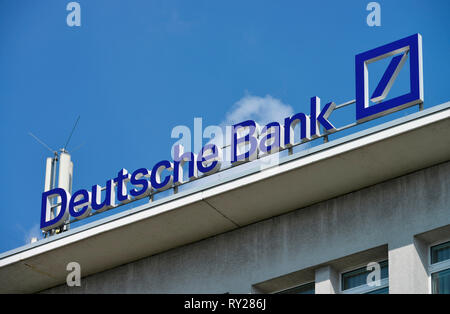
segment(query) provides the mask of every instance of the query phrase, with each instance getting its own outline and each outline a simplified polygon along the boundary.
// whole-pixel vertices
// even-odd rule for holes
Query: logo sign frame
[[[424,99],[423,85],[422,44],[422,37],[419,33],[385,45],[356,55],[355,60],[356,100],[356,121],[363,122],[383,116],[406,108],[418,104],[423,103]],[[408,56],[410,60],[410,92],[400,96],[385,101],[385,99]],[[382,78],[370,99],[377,104],[370,105],[369,98],[369,85],[368,64],[393,56],[391,61]]]

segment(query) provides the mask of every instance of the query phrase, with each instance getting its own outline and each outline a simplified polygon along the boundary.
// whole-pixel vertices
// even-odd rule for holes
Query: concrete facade
[[[80,287],[70,287],[63,285],[43,291],[47,293],[271,293],[312,281],[316,281],[316,293],[340,293],[340,273],[374,261],[389,259],[389,293],[429,293],[428,254],[430,244],[436,241],[450,239],[450,162],[446,162],[347,194],[215,236],[89,276],[82,278]],[[298,197],[302,198],[302,191],[298,190]]]

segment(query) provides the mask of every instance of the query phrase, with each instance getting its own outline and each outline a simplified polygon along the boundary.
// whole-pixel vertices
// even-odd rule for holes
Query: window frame
[[[384,288],[389,287],[389,271],[388,273],[388,277],[380,280],[380,285],[378,286],[370,287],[366,285],[363,285],[348,289],[343,290],[343,274],[359,269],[364,267],[367,269],[368,262],[363,264],[359,264],[358,266],[354,266],[350,268],[345,269],[339,273],[339,294],[362,294],[370,292]],[[385,257],[371,261],[372,262],[380,263],[386,261],[387,261],[389,269],[389,259]]]
[[[449,242],[450,242],[450,238],[447,238],[447,239],[434,242],[428,245],[427,256],[428,254],[428,272],[429,294],[433,294],[432,289],[432,274],[445,270],[450,269],[450,259],[432,264],[431,261],[432,263],[431,257],[432,247]]]
[[[311,284],[314,284],[315,286],[315,280],[312,281],[304,282],[300,284],[297,284],[293,286],[279,290],[272,292],[270,293],[273,294],[279,294],[281,292],[285,291],[299,287]],[[315,295],[315,290],[314,293]]]

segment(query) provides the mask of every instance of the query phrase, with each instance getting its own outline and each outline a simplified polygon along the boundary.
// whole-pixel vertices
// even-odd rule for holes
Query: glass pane
[[[435,294],[450,294],[450,269],[449,269],[438,272],[432,274],[432,293]]]
[[[314,282],[307,284],[303,285],[293,288],[279,292],[277,293],[280,294],[315,294],[315,283]]]
[[[444,261],[450,259],[450,241],[436,246],[431,247],[431,262],[432,264]]]
[[[367,279],[368,275],[372,272],[372,270],[368,271],[366,267],[362,267],[353,271],[342,274],[342,290],[345,290],[368,284],[367,283]],[[380,272],[381,279],[388,278],[388,261],[384,261],[379,263],[380,264],[380,268],[381,274]]]
[[[389,287],[385,287],[377,290],[371,291],[365,294],[389,294]]]

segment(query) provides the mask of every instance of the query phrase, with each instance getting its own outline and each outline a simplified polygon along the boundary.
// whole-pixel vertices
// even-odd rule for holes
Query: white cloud
[[[236,102],[233,105],[226,115],[226,117],[219,126],[213,126],[215,137],[208,142],[222,147],[231,143],[231,126],[240,122],[248,120],[255,120],[261,127],[270,122],[278,122],[284,125],[284,119],[293,115],[294,111],[290,105],[284,104],[281,100],[268,95],[263,97],[247,94]],[[267,168],[272,167],[279,164],[279,154],[275,153],[259,160],[255,162],[242,164],[238,167],[230,169],[226,172],[219,172],[209,177],[205,177],[200,180],[191,182],[187,188],[190,188],[216,181],[233,174],[241,172],[254,167],[260,167],[261,170]],[[222,163],[222,170],[226,169],[230,167],[230,147],[223,149]],[[226,141],[222,140],[225,135]]]
[[[254,120],[260,125],[264,125],[270,122],[276,121],[282,123],[285,117],[291,116],[294,112],[293,108],[289,105],[285,104],[280,100],[268,95],[264,97],[246,95],[235,103],[231,111],[227,113],[226,119],[223,124],[225,125],[229,125],[241,122],[249,119]]]
[[[261,127],[270,122],[278,122],[283,125],[284,121],[284,118],[294,115],[294,109],[289,105],[284,103],[280,100],[275,98],[270,95],[263,97],[247,94],[236,102],[232,107],[230,111],[226,114],[226,118],[220,125],[223,134],[226,134],[226,142],[228,145],[231,141],[230,134],[232,125],[248,120],[255,120]],[[213,138],[209,143],[220,144],[225,145],[222,135],[218,133],[217,137]]]
[[[38,224],[34,224],[30,229],[26,230],[20,225],[16,224],[16,227],[21,231],[23,236],[23,242],[24,240],[25,244],[29,244],[30,243],[32,238],[34,238],[38,239],[42,238],[42,233],[40,229]]]

